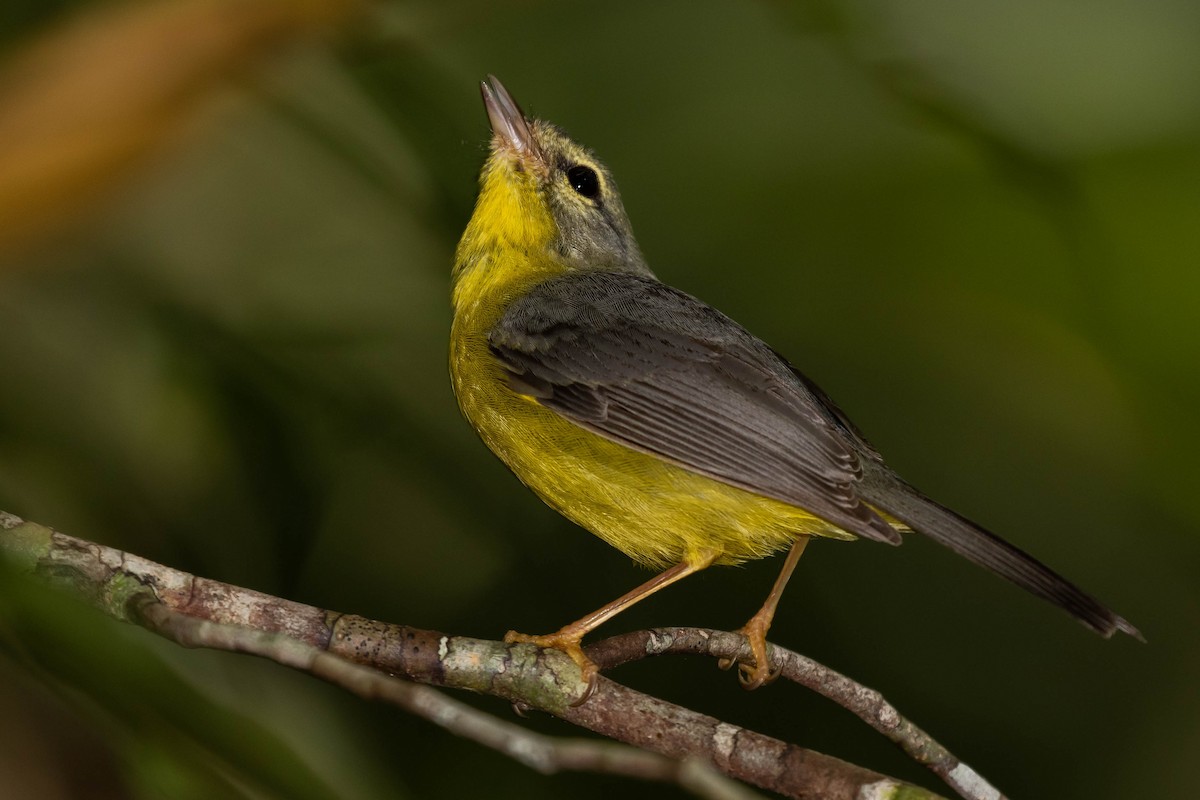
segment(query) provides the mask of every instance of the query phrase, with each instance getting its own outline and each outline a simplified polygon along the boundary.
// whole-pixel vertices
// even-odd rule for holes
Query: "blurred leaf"
[[[358,4],[352,0],[312,0],[303,3],[278,0],[185,0],[167,3],[142,3],[106,6],[61,25],[10,58],[0,74],[0,249],[8,249],[48,230],[96,199],[131,167],[175,137],[204,100],[289,37],[318,30],[342,18]]]
[[[132,749],[126,752],[136,780],[153,796],[210,797],[219,787],[222,796],[233,788],[224,774],[275,797],[302,800],[329,800],[339,797],[291,748],[250,715],[225,708],[211,700],[165,665],[147,644],[147,635],[112,621],[13,572],[6,563],[0,562],[0,643],[5,653],[80,693],[120,726],[121,738],[115,741]]]

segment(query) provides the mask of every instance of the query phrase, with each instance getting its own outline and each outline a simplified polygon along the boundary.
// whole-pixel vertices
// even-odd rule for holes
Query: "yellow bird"
[[[820,389],[763,342],[714,308],[659,281],[644,262],[609,170],[551,123],[527,119],[499,81],[492,76],[481,88],[493,134],[474,211],[455,253],[450,369],[460,409],[490,449],[549,506],[646,566],[663,571],[640,587],[549,636],[508,633],[507,640],[563,649],[577,662],[590,683],[597,672],[579,644],[584,635],[635,602],[712,564],[735,564],[791,548],[780,575],[762,608],[742,627],[753,655],[739,666],[743,684],[753,689],[771,678],[765,638],[781,593],[809,537],[901,543],[901,532],[916,530],[1063,609],[1106,638],[1116,630],[1141,638],[1131,623],[1019,549],[919,493],[888,468],[876,450]]]

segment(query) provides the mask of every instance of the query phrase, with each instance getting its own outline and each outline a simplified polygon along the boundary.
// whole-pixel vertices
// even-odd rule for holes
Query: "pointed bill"
[[[481,82],[481,92],[495,140],[498,145],[509,149],[525,163],[540,161],[541,154],[528,122],[520,108],[501,82],[494,76],[489,74],[487,80]]]

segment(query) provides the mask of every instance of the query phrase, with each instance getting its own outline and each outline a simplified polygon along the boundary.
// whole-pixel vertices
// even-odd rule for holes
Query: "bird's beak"
[[[495,145],[510,151],[525,164],[531,166],[542,161],[542,155],[530,128],[530,124],[515,101],[499,80],[494,75],[489,75],[487,80],[481,82],[481,92],[492,130]]]

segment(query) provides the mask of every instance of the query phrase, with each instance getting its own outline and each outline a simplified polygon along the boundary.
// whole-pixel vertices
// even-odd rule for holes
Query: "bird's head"
[[[493,75],[480,86],[493,133],[489,155],[481,173],[479,198],[463,242],[474,247],[513,247],[537,258],[545,255],[567,269],[597,269],[631,271],[650,275],[633,235],[614,180],[608,169],[587,149],[571,140],[561,129],[545,121],[527,119],[510,94]]]

